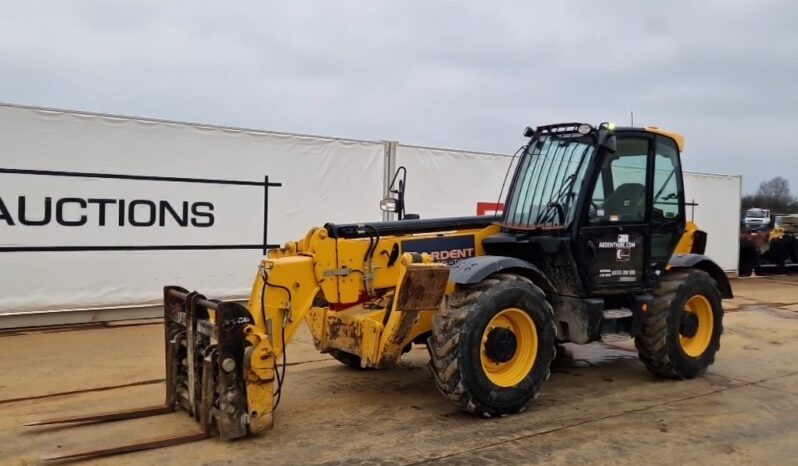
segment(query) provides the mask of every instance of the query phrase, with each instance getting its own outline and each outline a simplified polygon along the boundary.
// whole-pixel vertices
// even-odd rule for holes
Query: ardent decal
[[[436,262],[444,263],[452,265],[463,259],[473,257],[476,255],[474,234],[465,236],[451,237],[437,237],[403,241],[402,244],[402,252],[429,253]]]

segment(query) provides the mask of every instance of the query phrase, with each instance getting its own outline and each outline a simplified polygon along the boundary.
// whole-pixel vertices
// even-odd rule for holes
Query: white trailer
[[[685,197],[687,202],[697,204],[692,207],[688,206],[688,219],[692,217],[700,229],[708,233],[706,254],[714,260],[729,275],[736,276],[738,268],[742,177],[738,175],[726,175],[695,173],[684,173]]]

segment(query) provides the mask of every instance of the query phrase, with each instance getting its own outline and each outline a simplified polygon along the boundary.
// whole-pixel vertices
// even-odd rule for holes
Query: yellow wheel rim
[[[493,384],[503,387],[511,387],[522,381],[533,368],[538,349],[538,336],[536,326],[530,315],[522,309],[516,308],[507,308],[494,316],[489,323],[483,333],[481,345],[481,361],[483,370],[486,376]],[[501,355],[497,355],[497,335],[501,335],[504,340]],[[514,351],[508,351],[508,340],[515,340]]]
[[[694,295],[686,302],[681,319],[680,328],[680,343],[683,350],[688,356],[695,357],[700,357],[709,346],[712,337],[714,325],[714,319],[711,305],[708,299],[701,295]]]

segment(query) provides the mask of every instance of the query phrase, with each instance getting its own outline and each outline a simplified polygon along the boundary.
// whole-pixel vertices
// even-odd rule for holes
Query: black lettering
[[[87,220],[87,216],[84,214],[79,217],[79,220],[68,220],[64,219],[64,204],[71,203],[78,204],[82,210],[88,206],[85,200],[78,198],[62,198],[57,201],[56,208],[56,219],[59,224],[63,226],[81,226],[86,224]]]
[[[87,199],[70,197],[57,199],[53,208],[53,197],[44,197],[43,213],[36,219],[29,218],[30,205],[26,196],[18,196],[18,215],[16,219],[9,210],[4,200],[0,197],[0,221],[12,227],[18,223],[27,226],[47,226],[53,218],[53,210],[55,210],[55,220],[60,225],[70,227],[85,226],[88,222],[88,209],[90,205],[97,205],[98,226],[106,226],[112,212],[108,206],[118,204],[118,220],[119,226],[129,225],[139,227],[153,227],[157,221],[162,228],[171,220],[181,227],[187,227],[190,222],[193,227],[208,228],[215,224],[214,204],[210,202],[196,202],[191,204],[187,201],[182,201],[179,207],[167,201],[162,200],[157,202],[142,199],[134,200],[128,203],[123,199],[91,198]],[[69,209],[83,209],[83,213],[77,214]]]
[[[90,204],[97,204],[99,207],[98,211],[99,221],[99,226],[105,226],[106,218],[106,206],[109,204],[115,204],[117,200],[111,199],[93,199],[91,198],[86,201]]]
[[[128,210],[128,221],[130,225],[138,227],[145,227],[154,226],[156,219],[156,206],[154,202],[147,200],[135,200],[130,202]],[[141,221],[136,219],[136,206],[145,206],[149,208],[149,215],[146,221]]]
[[[160,212],[159,226],[165,226],[166,220],[166,212],[168,211],[171,216],[180,226],[184,227],[188,226],[188,201],[182,201],[182,215],[180,215],[176,212],[168,201],[160,201],[159,205],[160,207]]]
[[[117,202],[119,203],[118,218],[118,226],[123,227],[121,226],[125,226],[125,200],[121,199]]]
[[[1,197],[0,199],[0,220],[5,220],[9,226],[11,226],[15,225],[13,218],[10,214],[6,207],[5,203],[3,201]]]
[[[213,213],[214,207],[212,203],[208,202],[197,202],[192,205],[192,213],[195,217],[191,219],[192,225],[196,227],[210,227],[214,224],[215,220]],[[197,217],[201,217],[207,219],[202,223]],[[198,210],[203,207],[207,209],[206,213]]]
[[[51,211],[52,197],[45,197],[44,212],[44,218],[41,220],[30,220],[26,218],[26,196],[20,196],[18,202],[18,211],[19,221],[22,225],[31,226],[40,226],[50,224],[51,216]]]

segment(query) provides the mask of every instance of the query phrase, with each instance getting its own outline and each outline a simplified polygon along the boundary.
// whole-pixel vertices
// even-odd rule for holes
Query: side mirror
[[[389,185],[386,195],[394,194],[398,197],[394,198],[389,197],[380,201],[380,209],[385,212],[396,212],[399,221],[405,217],[405,204],[404,197],[407,171],[404,166],[400,166],[396,171]]]
[[[396,212],[398,205],[398,200],[394,198],[385,198],[380,201],[380,209],[385,212]]]

